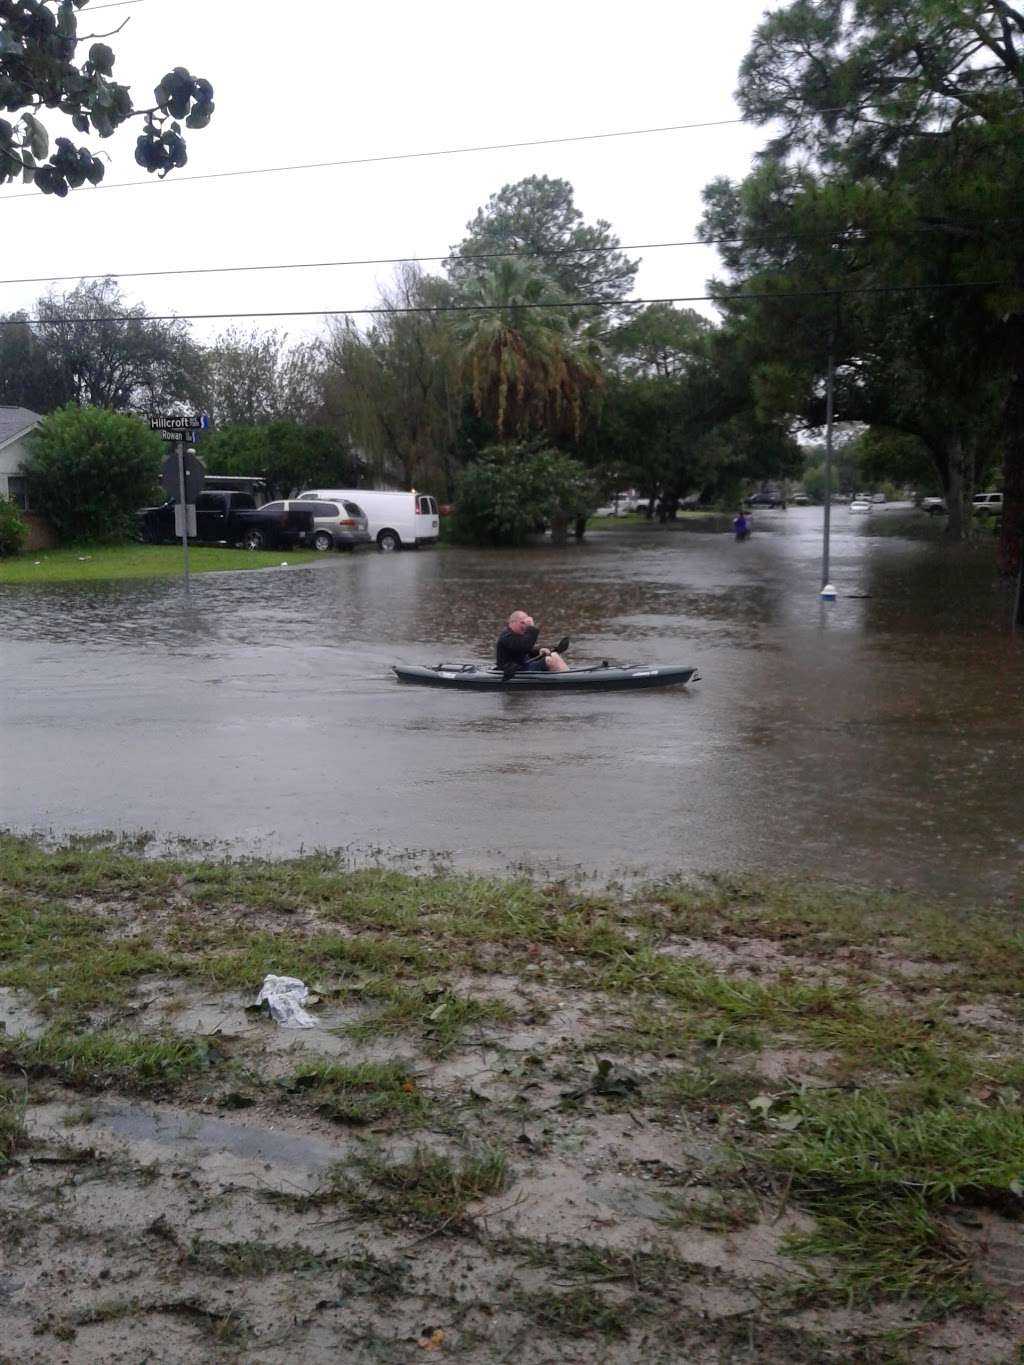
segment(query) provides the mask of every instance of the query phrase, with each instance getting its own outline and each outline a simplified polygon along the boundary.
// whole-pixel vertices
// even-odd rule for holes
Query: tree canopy
[[[161,462],[165,452],[163,441],[138,418],[93,407],[79,408],[72,404],[47,416],[30,439],[30,454],[25,468],[33,506],[40,508],[63,541],[109,540],[125,535],[135,511],[155,496]]]
[[[523,254],[525,267],[533,274],[546,277],[563,297],[570,300],[585,299],[613,303],[623,300],[632,289],[639,263],[618,250],[619,240],[605,219],[586,225],[581,211],[575,207],[573,187],[565,180],[532,175],[493,194],[467,225],[468,236],[453,249],[446,268],[456,284],[484,275],[501,265],[500,253]]]
[[[720,182],[709,188],[705,232],[709,238],[738,234],[742,241],[722,251],[732,277],[722,293],[752,292],[789,297],[726,307],[763,339],[773,328],[781,346],[775,352],[804,396],[805,412],[818,394],[829,335],[840,363],[839,412],[918,435],[931,449],[945,487],[962,507],[994,433],[1002,447],[1005,510],[998,556],[1001,569],[1012,573],[1024,535],[1024,247],[1019,229],[1019,205],[1024,202],[1024,14],[1005,0],[794,0],[765,17],[742,67],[738,100],[752,122],[780,124],[754,173],[739,187]],[[951,427],[951,439],[941,448],[940,434],[927,431]],[[808,352],[815,336],[819,358],[815,367]],[[841,318],[836,326],[834,299],[841,296]]]
[[[187,149],[181,125],[195,131],[208,125],[214,109],[212,84],[179,65],[166,73],[155,87],[152,106],[136,110],[129,87],[113,79],[115,52],[103,39],[113,33],[80,35],[77,17],[90,0],[0,0],[0,110],[21,116],[14,122],[0,117],[0,185],[21,176],[44,193],[62,197],[87,182],[97,186],[104,178],[105,164],[85,146],[58,135],[52,153],[49,130],[38,115],[43,108],[65,115],[79,134],[108,138],[130,118],[141,117],[144,123],[136,144],[136,163],[161,176],[187,163]],[[85,60],[79,60],[78,44],[92,40]]]

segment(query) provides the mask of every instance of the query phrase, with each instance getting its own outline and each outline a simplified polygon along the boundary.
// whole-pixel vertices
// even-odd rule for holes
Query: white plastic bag
[[[269,974],[265,977],[256,1002],[257,1006],[267,1002],[272,1018],[283,1028],[312,1028],[316,1026],[315,1020],[302,1008],[309,995],[309,990],[300,979]]]

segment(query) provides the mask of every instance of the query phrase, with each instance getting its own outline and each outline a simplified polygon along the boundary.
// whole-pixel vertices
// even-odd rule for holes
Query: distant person
[[[745,540],[750,535],[750,524],[747,516],[743,509],[740,509],[733,521],[733,528],[737,541]]]
[[[539,629],[530,615],[518,609],[510,615],[504,628],[498,638],[496,648],[496,663],[499,670],[548,671],[557,672],[568,671],[568,666],[560,655],[547,648],[537,649]]]

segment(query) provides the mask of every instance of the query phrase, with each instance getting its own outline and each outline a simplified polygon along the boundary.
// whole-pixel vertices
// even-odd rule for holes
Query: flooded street
[[[992,546],[951,549],[921,515],[886,507],[860,519],[837,507],[831,569],[841,600],[819,603],[820,508],[759,513],[751,541],[677,528],[596,529],[582,545],[485,552],[442,547],[417,553],[332,556],[308,568],[197,577],[186,610],[179,580],[0,589],[3,743],[0,824],[22,831],[133,831],[231,841],[235,848],[271,853],[344,846],[358,858],[441,855],[463,868],[609,876],[755,868],[902,884],[971,898],[1019,892],[1024,858],[1024,642],[1007,633],[1009,596],[991,593]],[[516,606],[534,613],[548,642],[569,633],[572,660],[698,665],[704,680],[686,689],[567,697],[506,693],[485,696],[401,686],[388,666],[487,657],[503,618]]]

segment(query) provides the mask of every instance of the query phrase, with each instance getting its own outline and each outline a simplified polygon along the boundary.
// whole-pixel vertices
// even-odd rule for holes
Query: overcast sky
[[[766,0],[731,0],[711,6],[693,1],[524,0],[502,9],[463,0],[427,5],[399,0],[354,4],[323,0],[144,0],[80,13],[80,33],[106,33],[127,18],[124,31],[107,40],[118,55],[114,73],[144,106],[164,71],[181,64],[213,83],[217,108],[209,128],[189,135],[189,166],[161,183],[134,165],[135,127],[91,148],[110,152],[106,186],[133,181],[137,188],[81,188],[62,202],[16,183],[0,188],[6,278],[442,254],[463,237],[466,223],[501,185],[535,174],[568,179],[587,222],[607,218],[624,245],[692,239],[701,215],[701,189],[715,175],[743,176],[767,132],[742,125],[408,161],[188,182],[190,175],[736,118],[737,71]],[[392,268],[380,266],[121,281],[126,295],[157,313],[189,314],[372,307]],[[641,297],[700,295],[718,263],[712,248],[644,249],[635,293]],[[31,306],[47,285],[0,285],[0,313]],[[294,317],[266,323],[298,339],[320,331],[320,319]],[[80,138],[63,118],[43,111],[51,134]],[[196,323],[196,336],[206,340],[230,322]]]

